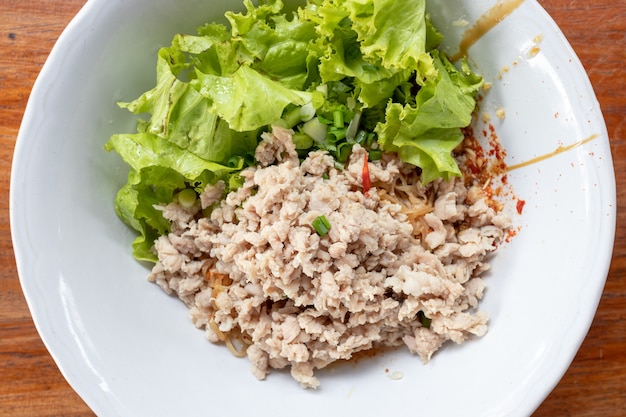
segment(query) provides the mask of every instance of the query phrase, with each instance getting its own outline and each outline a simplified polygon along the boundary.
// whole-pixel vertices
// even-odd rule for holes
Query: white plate
[[[507,118],[491,120],[508,153],[508,164],[520,163],[596,135],[594,139],[571,150],[509,173],[509,181],[526,204],[518,223],[522,231],[495,256],[482,308],[492,316],[487,336],[460,346],[445,346],[428,365],[402,351],[321,372],[321,389],[304,391],[285,373],[273,372],[264,383],[254,380],[247,361],[235,358],[224,348],[207,342],[202,331],[193,328],[184,305],[145,280],[149,269],[131,259],[130,244],[134,236],[115,216],[112,204],[115,193],[125,180],[126,169],[118,157],[101,149],[111,133],[134,130],[134,117],[115,106],[115,101],[133,99],[153,84],[157,47],[168,44],[176,32],[193,33],[197,25],[222,16],[226,8],[241,8],[239,1],[143,0],[120,2],[90,0],[59,39],[34,87],[16,145],[11,186],[11,223],[19,276],[38,331],[67,380],[97,414],[109,416],[290,415],[385,415],[402,412],[431,416],[510,416],[531,414],[564,374],[591,324],[608,271],[615,227],[615,184],[607,133],[599,107],[583,67],[555,24],[535,1],[528,0],[469,50],[473,63],[493,86],[481,104],[485,113],[503,107]],[[496,1],[430,1],[434,21],[446,34],[449,51],[453,53],[465,28],[458,23],[475,20]]]

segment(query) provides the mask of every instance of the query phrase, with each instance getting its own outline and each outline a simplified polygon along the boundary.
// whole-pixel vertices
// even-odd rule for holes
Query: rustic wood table
[[[93,416],[92,412],[64,379],[37,334],[19,284],[10,236],[8,197],[12,156],[17,133],[32,85],[54,43],[63,29],[86,0],[0,0],[0,211],[0,416],[18,417],[23,416]],[[616,240],[610,272],[593,324],[574,361],[558,385],[536,412],[534,416],[626,416],[626,212],[619,210],[626,202],[626,123],[626,2],[622,0],[539,0],[557,22],[576,51],[589,74],[607,123],[616,172],[618,208]]]

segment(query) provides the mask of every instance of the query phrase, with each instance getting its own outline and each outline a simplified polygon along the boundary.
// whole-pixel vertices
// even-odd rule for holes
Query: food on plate
[[[210,341],[226,344],[233,353],[250,358],[254,375],[263,380],[272,369],[287,368],[303,387],[314,388],[320,385],[314,371],[367,349],[405,345],[425,362],[448,340],[458,343],[487,332],[488,315],[476,309],[486,287],[480,275],[489,268],[488,258],[505,239],[512,222],[489,192],[490,175],[480,148],[469,129],[482,80],[463,59],[454,64],[437,47],[443,38],[426,15],[425,0],[309,0],[304,6],[289,8],[278,0],[261,1],[256,6],[245,0],[245,13],[226,12],[229,27],[214,22],[198,28],[198,35],[178,35],[158,53],[156,86],[133,101],[119,104],[134,113],[150,115],[139,120],[137,133],[112,135],[105,149],[116,151],[130,166],[128,181],[119,191],[114,204],[119,216],[139,233],[132,247],[135,258],[155,263],[148,278],[187,304],[194,325],[204,329]]]

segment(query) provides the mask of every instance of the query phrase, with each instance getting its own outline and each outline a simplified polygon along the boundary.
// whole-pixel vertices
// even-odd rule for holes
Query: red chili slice
[[[362,173],[362,181],[363,191],[366,195],[367,194],[371,187],[371,182],[368,165],[368,155],[369,154],[365,153],[364,158],[364,163]]]

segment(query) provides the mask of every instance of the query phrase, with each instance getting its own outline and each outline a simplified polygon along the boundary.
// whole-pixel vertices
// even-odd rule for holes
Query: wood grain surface
[[[19,284],[10,236],[9,213],[9,189],[11,162],[17,133],[32,85],[60,33],[82,6],[86,0],[0,0],[0,284],[0,416],[40,416],[86,417],[94,414],[66,382],[38,336]],[[626,416],[626,213],[621,209],[626,201],[626,122],[626,0],[539,0],[543,6],[557,22],[577,53],[590,77],[607,123],[616,172],[618,209],[616,241],[610,271],[597,313],[587,336],[572,364],[558,385],[533,415],[538,417],[553,416]]]

